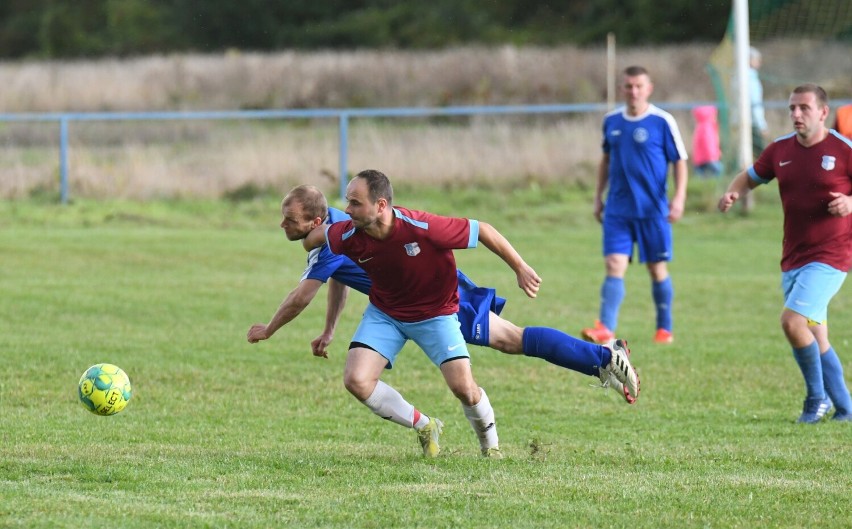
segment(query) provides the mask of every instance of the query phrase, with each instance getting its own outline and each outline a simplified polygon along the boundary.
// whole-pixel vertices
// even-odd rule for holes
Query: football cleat
[[[629,404],[634,404],[636,400],[629,392],[624,384],[615,377],[615,375],[604,369],[599,369],[599,377],[601,380],[601,387],[605,388],[610,387]],[[630,356],[630,350],[627,348],[627,355]]]
[[[486,449],[482,449],[482,456],[489,459],[496,459],[498,460],[503,459],[503,455],[499,447],[495,446],[496,447],[491,447]]]
[[[417,431],[418,437],[423,450],[424,457],[432,458],[437,457],[440,452],[439,440],[442,433],[443,422],[435,418],[430,418],[429,423],[425,426]]]
[[[612,386],[619,392],[618,386],[612,384],[612,379],[621,384],[621,388],[620,392],[628,403],[633,404],[639,396],[640,388],[640,381],[638,375],[630,362],[629,358],[630,352],[627,346],[626,340],[619,339],[615,339],[603,345],[611,351],[611,361],[606,367],[599,370],[599,377],[604,386]]]
[[[662,344],[668,344],[673,342],[674,338],[672,332],[661,328],[657,330],[653,340],[655,343]]]
[[[808,398],[804,400],[803,411],[797,421],[799,423],[813,424],[819,422],[828,412],[832,407],[832,401],[828,398]]]
[[[634,404],[636,400],[629,392],[626,387],[611,374],[605,371],[605,376],[607,377],[607,381],[602,383],[602,387],[610,387],[623,398],[629,404]]]
[[[603,345],[609,342],[615,338],[613,331],[609,330],[600,320],[596,320],[593,328],[586,328],[581,331],[581,336],[584,340]]]

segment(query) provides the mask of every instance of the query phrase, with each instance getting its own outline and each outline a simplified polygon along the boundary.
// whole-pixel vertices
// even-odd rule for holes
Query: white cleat
[[[602,382],[601,387],[610,387],[629,404],[634,404],[636,400],[629,392],[623,384],[612,374],[604,370],[602,370],[601,378],[607,380]]]
[[[640,381],[638,375],[629,360],[630,351],[627,346],[626,340],[614,339],[603,345],[611,351],[611,362],[604,368],[600,368],[599,377],[604,387],[611,387],[622,396],[630,404],[636,403],[640,390]]]

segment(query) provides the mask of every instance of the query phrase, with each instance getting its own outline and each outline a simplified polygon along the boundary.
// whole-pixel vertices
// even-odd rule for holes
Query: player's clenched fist
[[[738,199],[740,194],[737,192],[725,192],[720,199],[718,205],[718,209],[722,212],[727,212]]]

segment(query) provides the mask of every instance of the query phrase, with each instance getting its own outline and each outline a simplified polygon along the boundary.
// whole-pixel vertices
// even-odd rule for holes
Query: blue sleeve
[[[479,221],[471,219],[469,221],[470,231],[469,233],[468,248],[476,248],[478,244],[479,230]]]
[[[369,293],[371,282],[366,272],[346,256],[333,254],[326,245],[309,252],[307,267],[300,280],[314,279],[326,283],[330,277],[347,286],[365,294]]]
[[[313,279],[318,280],[324,283],[334,274],[341,265],[345,257],[332,254],[327,245],[324,245],[319,248],[313,250],[309,253],[307,261],[307,266],[300,279]]]
[[[759,184],[768,184],[771,180],[763,178],[757,174],[753,165],[747,171],[749,178]]]

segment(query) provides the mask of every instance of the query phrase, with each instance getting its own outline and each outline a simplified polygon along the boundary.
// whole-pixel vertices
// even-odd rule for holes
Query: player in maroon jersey
[[[519,287],[530,297],[536,297],[541,279],[502,235],[489,224],[470,219],[449,217],[393,206],[393,189],[386,175],[376,170],[367,170],[358,174],[347,186],[347,213],[352,219],[316,228],[303,241],[308,250],[327,244],[331,253],[344,255],[362,267],[370,279],[369,304],[350,344],[344,375],[345,387],[376,414],[403,426],[416,429],[426,457],[438,455],[442,422],[423,414],[406,401],[396,390],[379,379],[384,369],[392,367],[399,352],[409,339],[414,341],[440,369],[448,386],[460,401],[465,415],[479,438],[481,453],[486,457],[501,458],[493,410],[485,392],[472,377],[468,349],[458,323],[458,279],[453,250],[477,247],[479,241],[506,262],[516,274]],[[638,395],[638,377],[629,362],[626,347],[613,347],[607,369]]]
[[[752,167],[736,176],[720,199],[718,207],[724,213],[742,196],[759,185],[777,179],[784,215],[783,244],[781,266],[785,304],[781,316],[781,325],[804,377],[807,392],[803,411],[797,422],[812,423],[819,422],[834,405],[836,411],[832,419],[852,421],[852,400],[845,382],[842,365],[828,338],[827,310],[830,300],[840,290],[852,262],[852,142],[824,125],[829,113],[827,94],[820,86],[807,84],[795,88],[789,99],[789,113],[795,132],[779,138],[764,150]]]

